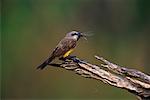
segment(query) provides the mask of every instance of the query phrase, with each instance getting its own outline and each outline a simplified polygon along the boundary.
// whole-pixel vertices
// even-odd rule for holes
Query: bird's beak
[[[84,38],[86,40],[88,39],[85,37],[87,37],[85,33],[80,33],[80,36]]]

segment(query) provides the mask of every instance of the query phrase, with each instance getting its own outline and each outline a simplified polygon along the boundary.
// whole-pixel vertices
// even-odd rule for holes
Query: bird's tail
[[[51,56],[50,58],[49,58],[40,65],[36,68],[38,69],[42,69],[41,70],[45,68],[45,67],[55,58]]]

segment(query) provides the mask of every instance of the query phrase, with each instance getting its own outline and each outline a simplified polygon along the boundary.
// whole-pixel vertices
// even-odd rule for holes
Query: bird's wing
[[[69,38],[65,38],[61,40],[54,50],[51,56],[53,56],[58,57],[63,55],[68,51],[71,49],[73,49],[76,45],[76,40]]]

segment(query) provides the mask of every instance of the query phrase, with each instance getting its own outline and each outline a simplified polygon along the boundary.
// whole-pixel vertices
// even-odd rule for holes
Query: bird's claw
[[[78,63],[81,61],[77,58],[75,57],[77,56],[68,56],[64,58],[64,57],[59,58],[59,60],[67,61],[68,62],[72,61]]]

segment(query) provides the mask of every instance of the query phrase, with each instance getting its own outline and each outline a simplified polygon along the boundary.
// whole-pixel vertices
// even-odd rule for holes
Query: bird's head
[[[87,40],[86,37],[87,36],[83,33],[75,31],[70,31],[72,32],[67,33],[66,37],[68,37],[78,40],[82,37]]]

